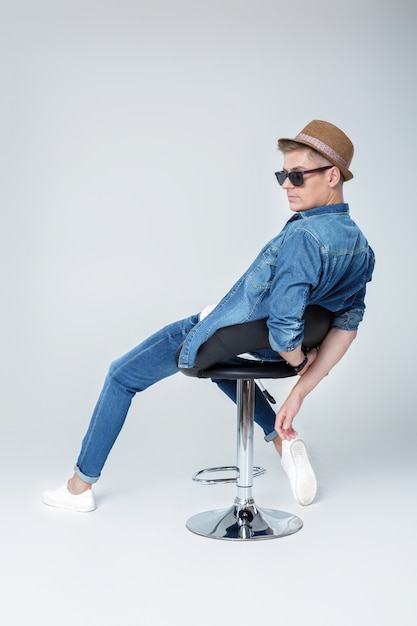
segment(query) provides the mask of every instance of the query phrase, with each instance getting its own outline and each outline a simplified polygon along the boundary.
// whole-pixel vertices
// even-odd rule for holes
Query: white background
[[[411,0],[338,3],[330,1],[206,0],[101,0],[0,1],[0,159],[2,335],[1,445],[3,517],[1,570],[6,590],[2,607],[11,611],[8,624],[24,624],[40,613],[44,624],[228,624],[231,620],[305,623],[307,619],[330,625],[414,624],[417,614],[414,593],[416,546],[416,430],[412,378],[415,368],[415,216],[416,6]],[[203,540],[184,529],[185,518],[200,510],[230,505],[234,491],[197,487],[188,478],[198,467],[234,462],[234,408],[209,382],[175,376],[137,399],[96,491],[99,508],[93,515],[77,516],[43,508],[39,493],[68,477],[109,363],[162,325],[195,312],[220,298],[290,215],[273,173],[283,165],[275,143],[279,136],[295,136],[311,119],[325,119],[341,127],[355,143],[354,179],[345,186],[345,200],[376,251],[377,267],[367,298],[368,310],[357,341],[348,356],[306,402],[296,424],[310,446],[321,486],[318,502],[306,511],[294,503],[274,452],[257,432],[257,461],[269,471],[256,485],[262,505],[296,511],[306,522],[302,531],[290,538],[248,546]],[[271,383],[272,390],[282,398],[287,382]]]

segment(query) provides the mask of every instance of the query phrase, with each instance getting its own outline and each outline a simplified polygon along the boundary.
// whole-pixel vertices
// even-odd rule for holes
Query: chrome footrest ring
[[[236,466],[220,466],[216,467],[213,467],[202,469],[198,471],[192,476],[192,480],[201,484],[208,485],[237,483],[239,472],[239,468]],[[203,478],[202,476],[206,474],[216,473],[214,472],[234,472],[237,474],[233,477],[225,478]],[[257,477],[266,473],[266,469],[258,466],[253,466],[253,478]]]

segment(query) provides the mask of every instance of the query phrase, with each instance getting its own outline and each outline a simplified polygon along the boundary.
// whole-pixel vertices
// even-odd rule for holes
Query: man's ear
[[[339,183],[341,180],[341,173],[339,169],[335,166],[334,166],[328,171],[329,179],[329,183],[332,188],[336,187]]]

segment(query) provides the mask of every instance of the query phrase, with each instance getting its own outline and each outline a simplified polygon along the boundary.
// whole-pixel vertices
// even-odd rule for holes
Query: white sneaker
[[[90,512],[96,509],[94,495],[91,488],[81,494],[77,495],[72,494],[68,489],[67,484],[64,484],[63,486],[53,489],[45,491],[42,495],[42,499],[45,504],[49,506],[71,510],[79,512]]]
[[[305,444],[302,440],[297,438],[290,441],[283,440],[282,445],[282,451],[281,464],[288,477],[294,495],[299,504],[306,506],[313,502],[317,493],[317,482],[315,474],[309,460]]]

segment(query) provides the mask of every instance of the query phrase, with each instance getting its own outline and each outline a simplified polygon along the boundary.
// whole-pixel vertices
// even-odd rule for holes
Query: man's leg
[[[113,446],[124,424],[132,399],[136,393],[142,391],[157,382],[177,372],[177,350],[187,335],[198,321],[198,314],[164,327],[128,353],[112,363],[83,441],[73,477],[69,480],[66,487],[71,495],[77,496],[87,491],[98,480],[109,453]],[[49,492],[45,492],[47,504],[51,504],[54,498],[58,497],[54,490],[55,496]]]

